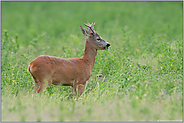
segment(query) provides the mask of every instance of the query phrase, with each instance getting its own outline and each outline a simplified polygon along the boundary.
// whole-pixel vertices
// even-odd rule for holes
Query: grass
[[[183,27],[183,10],[183,2],[173,2],[169,1],[165,2],[127,2],[123,1],[115,2],[101,2],[97,1],[79,2],[66,2],[62,1],[48,2],[25,2],[1,1],[2,6],[1,40],[1,121],[17,121],[21,122],[28,121],[55,121],[59,122],[66,121],[159,121],[182,121],[183,107]],[[85,93],[76,101],[70,97],[71,93],[70,87],[56,86],[53,85],[42,93],[41,97],[33,92],[34,84],[33,80],[27,70],[28,64],[36,57],[43,54],[66,58],[81,57],[84,51],[85,37],[81,32],[79,26],[88,21],[96,23],[95,30],[107,41],[111,44],[110,50],[98,51],[95,64],[88,84]],[[103,74],[100,79],[95,76],[99,74]]]

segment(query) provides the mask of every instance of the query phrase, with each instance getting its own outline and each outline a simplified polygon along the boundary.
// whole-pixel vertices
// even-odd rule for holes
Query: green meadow
[[[127,2],[123,1],[113,2],[86,1],[74,2],[57,1],[51,2],[28,2],[21,1],[17,2],[9,1],[1,1],[1,121],[15,121],[22,122],[27,121],[32,122],[39,121],[44,122],[48,121],[53,122],[82,121],[106,121],[110,122],[117,121],[121,122],[130,121],[138,122],[139,121],[150,121],[154,122],[161,121],[183,121],[183,1],[173,2],[169,1],[163,2]],[[71,95],[71,89],[67,86],[58,86],[52,85],[41,94],[34,94],[34,83],[33,79],[27,70],[29,63],[39,55],[48,55],[65,58],[79,58],[83,56],[86,37],[82,33],[80,29],[87,21],[90,23],[95,22],[95,31],[104,39],[111,44],[108,50],[98,51],[92,73],[85,92],[81,95],[77,102]],[[101,73],[103,77],[96,77]]]

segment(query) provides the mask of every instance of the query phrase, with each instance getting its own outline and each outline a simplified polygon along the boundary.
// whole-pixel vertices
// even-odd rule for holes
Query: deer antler
[[[84,22],[84,25],[88,27],[87,29],[88,31],[92,31],[94,33],[95,32],[94,29],[95,22],[94,24],[92,23],[93,24],[88,23],[88,20],[86,25]]]

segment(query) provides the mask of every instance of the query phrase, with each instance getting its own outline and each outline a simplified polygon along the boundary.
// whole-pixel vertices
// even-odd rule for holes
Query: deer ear
[[[81,26],[80,26],[82,33],[86,36],[87,36],[91,33],[89,31],[85,29]]]

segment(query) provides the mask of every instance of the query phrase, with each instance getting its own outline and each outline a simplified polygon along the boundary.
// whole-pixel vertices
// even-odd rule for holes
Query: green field
[[[59,122],[66,121],[158,121],[183,121],[183,2],[127,2],[123,1],[115,2],[81,2],[66,2],[60,1],[56,2],[23,2],[1,1],[1,121],[55,121]],[[84,25],[88,20],[90,23],[95,22],[95,31],[112,45],[108,50],[98,51],[95,64],[89,81],[86,90],[77,102],[71,96],[71,92],[70,87],[58,86],[52,85],[40,95],[34,93],[34,82],[31,76],[27,70],[28,64],[39,55],[48,55],[66,58],[82,57],[84,52],[85,38],[79,27]],[[103,74],[100,79],[95,76],[99,74]]]

